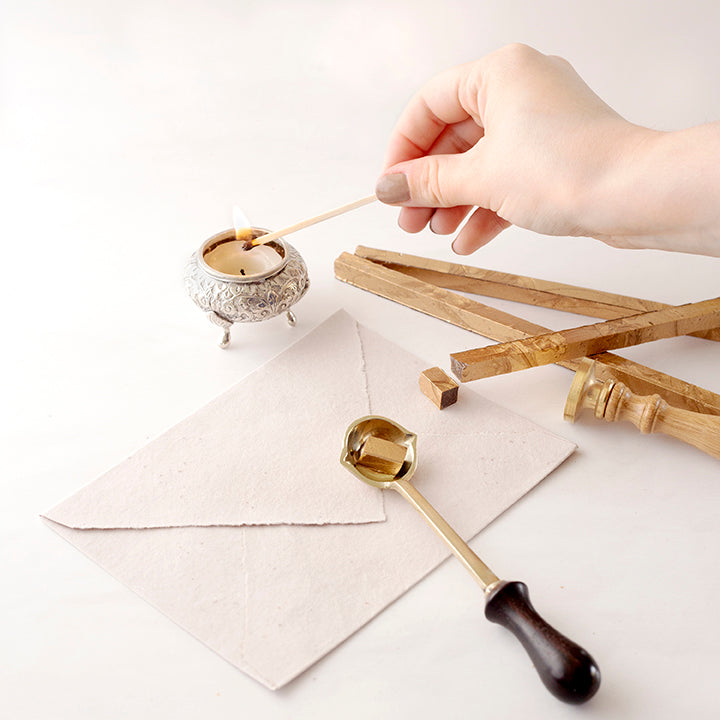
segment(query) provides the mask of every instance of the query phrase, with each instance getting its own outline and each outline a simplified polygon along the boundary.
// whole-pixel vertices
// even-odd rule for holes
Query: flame
[[[253,239],[252,227],[250,222],[243,212],[238,206],[233,206],[233,225],[234,227],[236,240],[241,241],[248,241]]]

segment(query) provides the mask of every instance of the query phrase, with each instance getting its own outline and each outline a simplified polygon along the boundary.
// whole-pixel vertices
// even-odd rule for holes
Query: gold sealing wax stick
[[[557,332],[546,333],[496,345],[451,354],[451,369],[462,382],[484,378],[547,364],[593,355],[607,351],[704,330],[717,326],[720,322],[720,297],[710,300],[678,306]]]
[[[335,276],[342,281],[449,323],[496,341],[505,341],[548,332],[547,328],[537,325],[519,317],[494,309],[461,295],[407,275],[353,254],[344,252],[335,260]],[[597,375],[601,378],[613,377],[621,380],[636,393],[644,395],[658,393],[674,406],[720,416],[720,395],[706,389],[611,353],[603,353],[595,358]],[[576,373],[579,367],[578,359],[558,363]]]
[[[508,273],[398,252],[358,246],[356,250],[356,255],[407,275],[442,288],[554,309],[602,319],[612,319],[673,306],[664,303],[515,274]],[[700,332],[691,335],[720,342],[720,327]]]

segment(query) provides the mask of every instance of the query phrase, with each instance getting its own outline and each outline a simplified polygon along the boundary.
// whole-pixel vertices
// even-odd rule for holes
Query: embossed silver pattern
[[[256,281],[240,280],[226,280],[211,276],[201,266],[199,259],[201,250],[195,252],[188,261],[185,270],[185,287],[192,300],[204,311],[211,314],[211,320],[225,329],[222,346],[226,345],[229,340],[229,326],[234,323],[257,322],[274,317],[284,312],[288,313],[288,320],[293,325],[294,316],[288,310],[308,291],[309,279],[306,265],[298,251],[289,243],[281,241],[286,251],[287,263],[273,275]]]

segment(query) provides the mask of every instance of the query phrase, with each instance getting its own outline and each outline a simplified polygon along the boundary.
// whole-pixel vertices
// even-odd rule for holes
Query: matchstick
[[[549,331],[548,329],[508,313],[504,313],[473,300],[348,253],[343,253],[335,260],[335,276],[342,281],[428,315],[496,341],[512,340]],[[613,377],[619,379],[635,392],[642,395],[659,394],[672,405],[693,411],[720,415],[720,395],[615,354],[606,352],[596,356],[596,375],[602,379]],[[581,365],[577,359],[557,363],[575,373]]]
[[[488,377],[565,360],[594,355],[598,353],[717,327],[720,322],[720,297],[699,302],[649,312],[556,332],[552,332],[487,347],[451,354],[451,369],[462,382]]]
[[[376,195],[373,194],[321,214],[291,225],[281,230],[272,232],[253,239],[246,242],[246,249],[267,243],[326,220],[353,210],[368,204],[376,200]]]

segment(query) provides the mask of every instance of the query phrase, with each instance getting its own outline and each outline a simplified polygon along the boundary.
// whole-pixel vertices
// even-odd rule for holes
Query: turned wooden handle
[[[560,633],[546,622],[536,611],[531,603],[526,584],[516,581],[508,582],[500,581],[486,596],[485,614],[488,619],[509,629],[520,641],[533,663],[542,681],[551,693],[564,702],[578,704],[588,701],[597,691],[600,684],[600,672],[593,658],[581,647]]]
[[[639,396],[633,393],[622,383],[617,383],[613,386],[601,417],[610,422],[625,420],[630,421],[644,433],[661,433],[669,435],[694,446],[716,458],[720,458],[720,417],[703,414],[680,409],[671,406],[657,394],[648,396]]]

